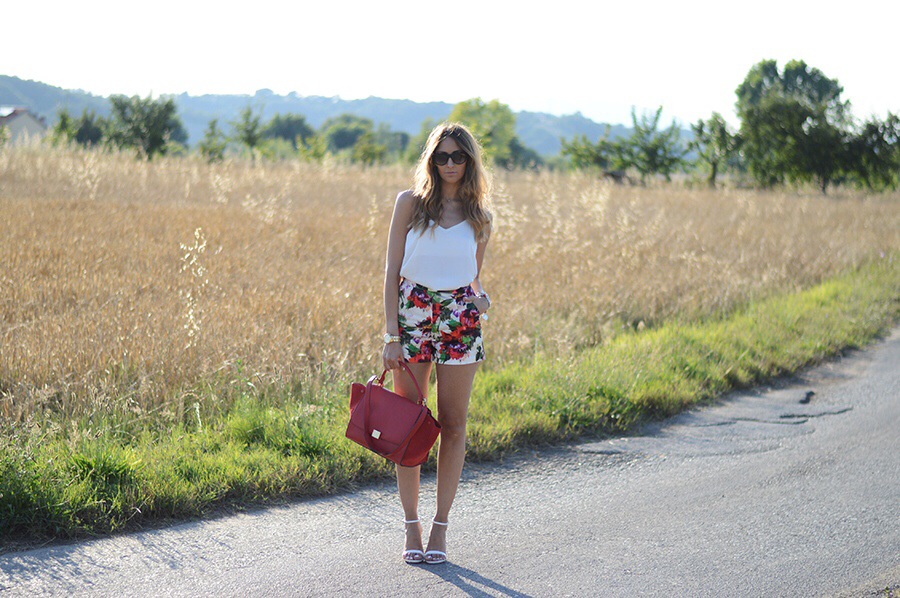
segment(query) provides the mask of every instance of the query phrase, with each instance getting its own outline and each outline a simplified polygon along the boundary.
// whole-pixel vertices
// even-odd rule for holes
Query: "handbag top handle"
[[[420,403],[427,406],[427,400],[420,388],[415,377],[405,362],[400,363],[402,369],[406,371],[413,382],[417,391]],[[377,380],[378,386],[383,386],[388,369],[385,369]]]

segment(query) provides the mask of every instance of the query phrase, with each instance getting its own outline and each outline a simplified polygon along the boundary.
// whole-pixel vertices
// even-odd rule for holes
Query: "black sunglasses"
[[[468,159],[468,155],[462,150],[457,150],[452,153],[440,152],[435,152],[432,156],[433,162],[439,166],[447,165],[448,160],[452,160],[454,164],[460,165],[466,163]]]

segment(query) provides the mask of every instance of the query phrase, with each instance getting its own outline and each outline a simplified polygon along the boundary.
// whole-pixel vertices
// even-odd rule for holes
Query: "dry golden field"
[[[227,162],[213,166],[195,158],[174,158],[145,163],[129,156],[78,150],[9,149],[0,152],[0,365],[0,416],[17,421],[49,410],[66,416],[111,410],[179,419],[192,403],[222,400],[237,393],[279,388],[307,397],[329,383],[367,375],[378,368],[383,327],[381,291],[384,246],[394,196],[410,184],[411,167],[362,168],[337,164]],[[900,196],[839,192],[826,198],[814,193],[690,189],[683,186],[615,187],[586,174],[497,172],[494,181],[495,228],[482,278],[496,304],[485,327],[489,365],[532,357],[537,352],[558,356],[599,342],[625,325],[716,314],[772,293],[806,287],[881,254],[900,250]]]

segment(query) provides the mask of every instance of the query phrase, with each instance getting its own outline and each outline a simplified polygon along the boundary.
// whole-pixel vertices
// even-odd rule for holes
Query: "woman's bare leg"
[[[396,465],[397,485],[405,520],[409,521],[418,520],[418,510],[420,479],[420,467],[407,467]],[[418,400],[417,390],[406,372],[401,369],[392,371],[395,392],[412,400]],[[407,363],[413,373],[423,393],[427,396],[429,379],[432,365],[429,361],[425,363]],[[422,550],[422,528],[420,524],[411,524],[406,526],[406,549]]]
[[[474,378],[478,363],[462,365],[437,365],[438,420],[442,426],[438,454],[437,477],[437,504],[435,519],[440,522],[447,522],[452,504],[456,494],[465,459],[466,441],[466,426],[467,412]],[[427,549],[432,550],[446,551],[446,526],[432,526]]]

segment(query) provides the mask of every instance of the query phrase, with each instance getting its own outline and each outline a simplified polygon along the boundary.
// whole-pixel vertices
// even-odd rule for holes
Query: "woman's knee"
[[[441,438],[447,440],[453,440],[465,438],[466,434],[466,424],[464,419],[460,421],[455,419],[448,421],[439,419],[441,426]]]

